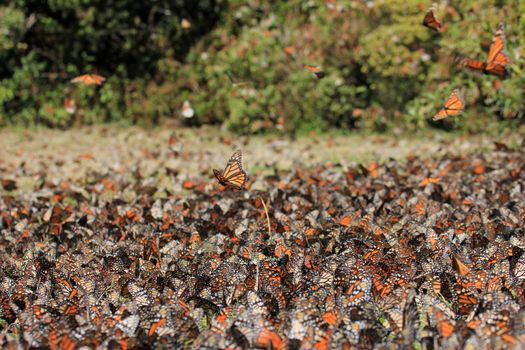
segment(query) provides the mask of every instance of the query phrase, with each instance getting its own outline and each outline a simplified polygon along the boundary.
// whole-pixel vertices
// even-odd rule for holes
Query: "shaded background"
[[[235,132],[245,133],[322,131],[332,128],[372,131],[403,130],[410,131],[431,127],[479,132],[496,131],[523,123],[523,48],[525,3],[518,1],[451,1],[439,4],[438,16],[445,24],[444,33],[434,33],[420,24],[430,3],[410,0],[362,1],[240,1],[210,0],[178,1],[121,1],[65,0],[43,1],[16,0],[0,6],[0,126],[10,125],[63,127],[106,122],[154,126],[167,119],[189,123],[180,115],[183,102],[189,100],[197,115],[189,121],[192,125],[222,124]],[[510,77],[497,89],[497,78],[454,67],[453,59],[457,54],[485,60],[495,27],[502,20],[506,21],[507,51],[513,62]],[[429,121],[455,86],[464,88],[467,106],[465,116],[437,123]],[[108,78],[102,87],[73,86],[68,82],[73,76],[93,71]],[[319,81],[302,68],[302,63],[321,65],[327,76]],[[74,99],[79,107],[75,114],[68,114],[63,106],[64,99]]]

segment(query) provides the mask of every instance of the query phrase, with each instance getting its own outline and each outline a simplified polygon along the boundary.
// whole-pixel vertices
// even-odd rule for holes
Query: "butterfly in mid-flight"
[[[444,107],[433,117],[434,121],[440,120],[446,118],[450,116],[455,116],[460,114],[463,110],[465,104],[460,92],[459,89],[454,89],[449,97],[445,103]]]
[[[247,180],[248,175],[242,166],[242,154],[240,150],[238,150],[232,155],[225,168],[222,172],[220,170],[214,169],[213,170],[215,176],[218,180],[221,185],[235,189],[239,190],[243,188]]]
[[[102,85],[102,84],[105,80],[106,79],[102,76],[95,74],[85,74],[76,77],[71,80],[72,83],[81,83],[85,85]]]
[[[320,66],[316,66],[305,64],[303,64],[303,68],[304,68],[313,73],[316,78],[319,79],[323,78],[326,75]]]
[[[442,23],[435,16],[435,14],[437,10],[437,4],[435,3],[434,2],[427,12],[423,20],[422,24],[427,27],[435,31],[440,32],[442,28]]]
[[[479,61],[464,57],[460,57],[458,60],[461,66],[465,66],[471,69],[481,71],[486,74],[491,74],[503,78],[504,78],[508,75],[507,67],[511,60],[505,52],[505,44],[504,23],[500,23],[498,26],[489,49],[489,51],[486,62]]]

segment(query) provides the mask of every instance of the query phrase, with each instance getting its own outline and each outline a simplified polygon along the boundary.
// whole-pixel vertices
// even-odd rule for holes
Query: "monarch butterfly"
[[[72,83],[81,83],[85,85],[102,85],[102,84],[105,80],[105,78],[99,75],[95,74],[85,74],[76,77],[71,80]]]
[[[243,188],[247,180],[247,175],[246,171],[242,168],[242,154],[240,150],[238,150],[232,155],[225,168],[222,172],[216,169],[213,169],[214,174],[217,179],[221,185],[233,188],[239,190]]]
[[[435,31],[440,32],[442,27],[442,25],[441,21],[437,20],[435,16],[435,12],[437,11],[437,4],[435,3],[434,2],[427,12],[423,20],[422,24],[427,27]]]
[[[188,20],[184,18],[181,21],[181,27],[184,29],[190,29],[192,26],[191,22]]]
[[[76,108],[77,109],[75,100],[71,99],[64,99],[63,104],[65,110],[70,114],[74,114],[76,112]]]
[[[510,62],[510,59],[504,51],[505,44],[504,23],[500,23],[498,26],[489,49],[489,51],[486,62],[479,61],[464,57],[460,57],[458,60],[459,65],[467,67],[471,69],[481,71],[486,74],[491,74],[500,77],[505,78],[508,73],[506,67]]]
[[[460,114],[463,110],[465,105],[462,97],[461,97],[459,89],[454,89],[449,97],[445,103],[444,107],[433,117],[434,122],[435,121],[443,119],[449,116],[455,116]]]
[[[291,56],[295,55],[295,51],[296,51],[294,47],[292,46],[286,46],[288,47],[284,47],[283,50],[288,56]]]
[[[184,118],[191,118],[195,115],[194,110],[188,100],[185,100],[182,107],[182,111],[181,113]]]
[[[458,306],[458,310],[460,314],[465,315],[470,313],[473,308],[478,304],[478,299],[474,291],[469,284],[461,283],[454,285],[454,290],[456,294]]]
[[[326,75],[320,66],[316,66],[305,64],[303,64],[303,68],[307,69],[308,70],[313,73],[316,78],[319,79],[323,78]]]

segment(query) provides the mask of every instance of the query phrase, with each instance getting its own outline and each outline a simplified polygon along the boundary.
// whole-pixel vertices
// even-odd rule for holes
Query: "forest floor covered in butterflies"
[[[182,130],[168,147],[170,131],[108,128],[26,132],[0,131],[0,347],[68,349],[99,346],[103,348],[233,348],[316,349],[339,348],[487,349],[517,347],[525,342],[525,194],[525,147],[518,134],[502,137],[458,137],[453,135],[414,138],[382,136],[314,136],[293,140],[275,137],[233,138],[216,131]],[[243,150],[244,164],[250,176],[246,192],[226,190],[213,178],[211,168],[222,169],[232,152],[239,148]]]

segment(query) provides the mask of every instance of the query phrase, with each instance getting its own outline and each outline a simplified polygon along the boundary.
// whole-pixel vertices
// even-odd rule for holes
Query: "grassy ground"
[[[54,181],[79,181],[91,172],[120,167],[122,171],[137,167],[147,175],[154,172],[161,166],[187,173],[189,178],[199,173],[208,178],[212,176],[211,167],[221,168],[235,149],[242,149],[244,156],[244,165],[250,174],[267,173],[276,169],[290,169],[294,163],[308,166],[329,162],[345,167],[359,163],[381,162],[390,158],[402,160],[410,155],[429,156],[439,156],[446,153],[465,154],[491,149],[495,140],[516,148],[522,138],[519,134],[492,136],[475,135],[469,136],[436,132],[423,135],[354,135],[328,134],[303,136],[294,140],[283,136],[236,137],[216,128],[186,129],[164,128],[149,130],[138,128],[120,128],[116,126],[90,127],[65,131],[48,130],[23,131],[10,129],[0,130],[0,147],[2,154],[0,161],[0,172],[7,176],[23,164],[28,174],[45,167],[48,177]],[[183,146],[183,151],[176,157],[168,148],[168,139],[174,130]],[[16,175],[22,190],[31,186],[31,180],[20,173]]]

